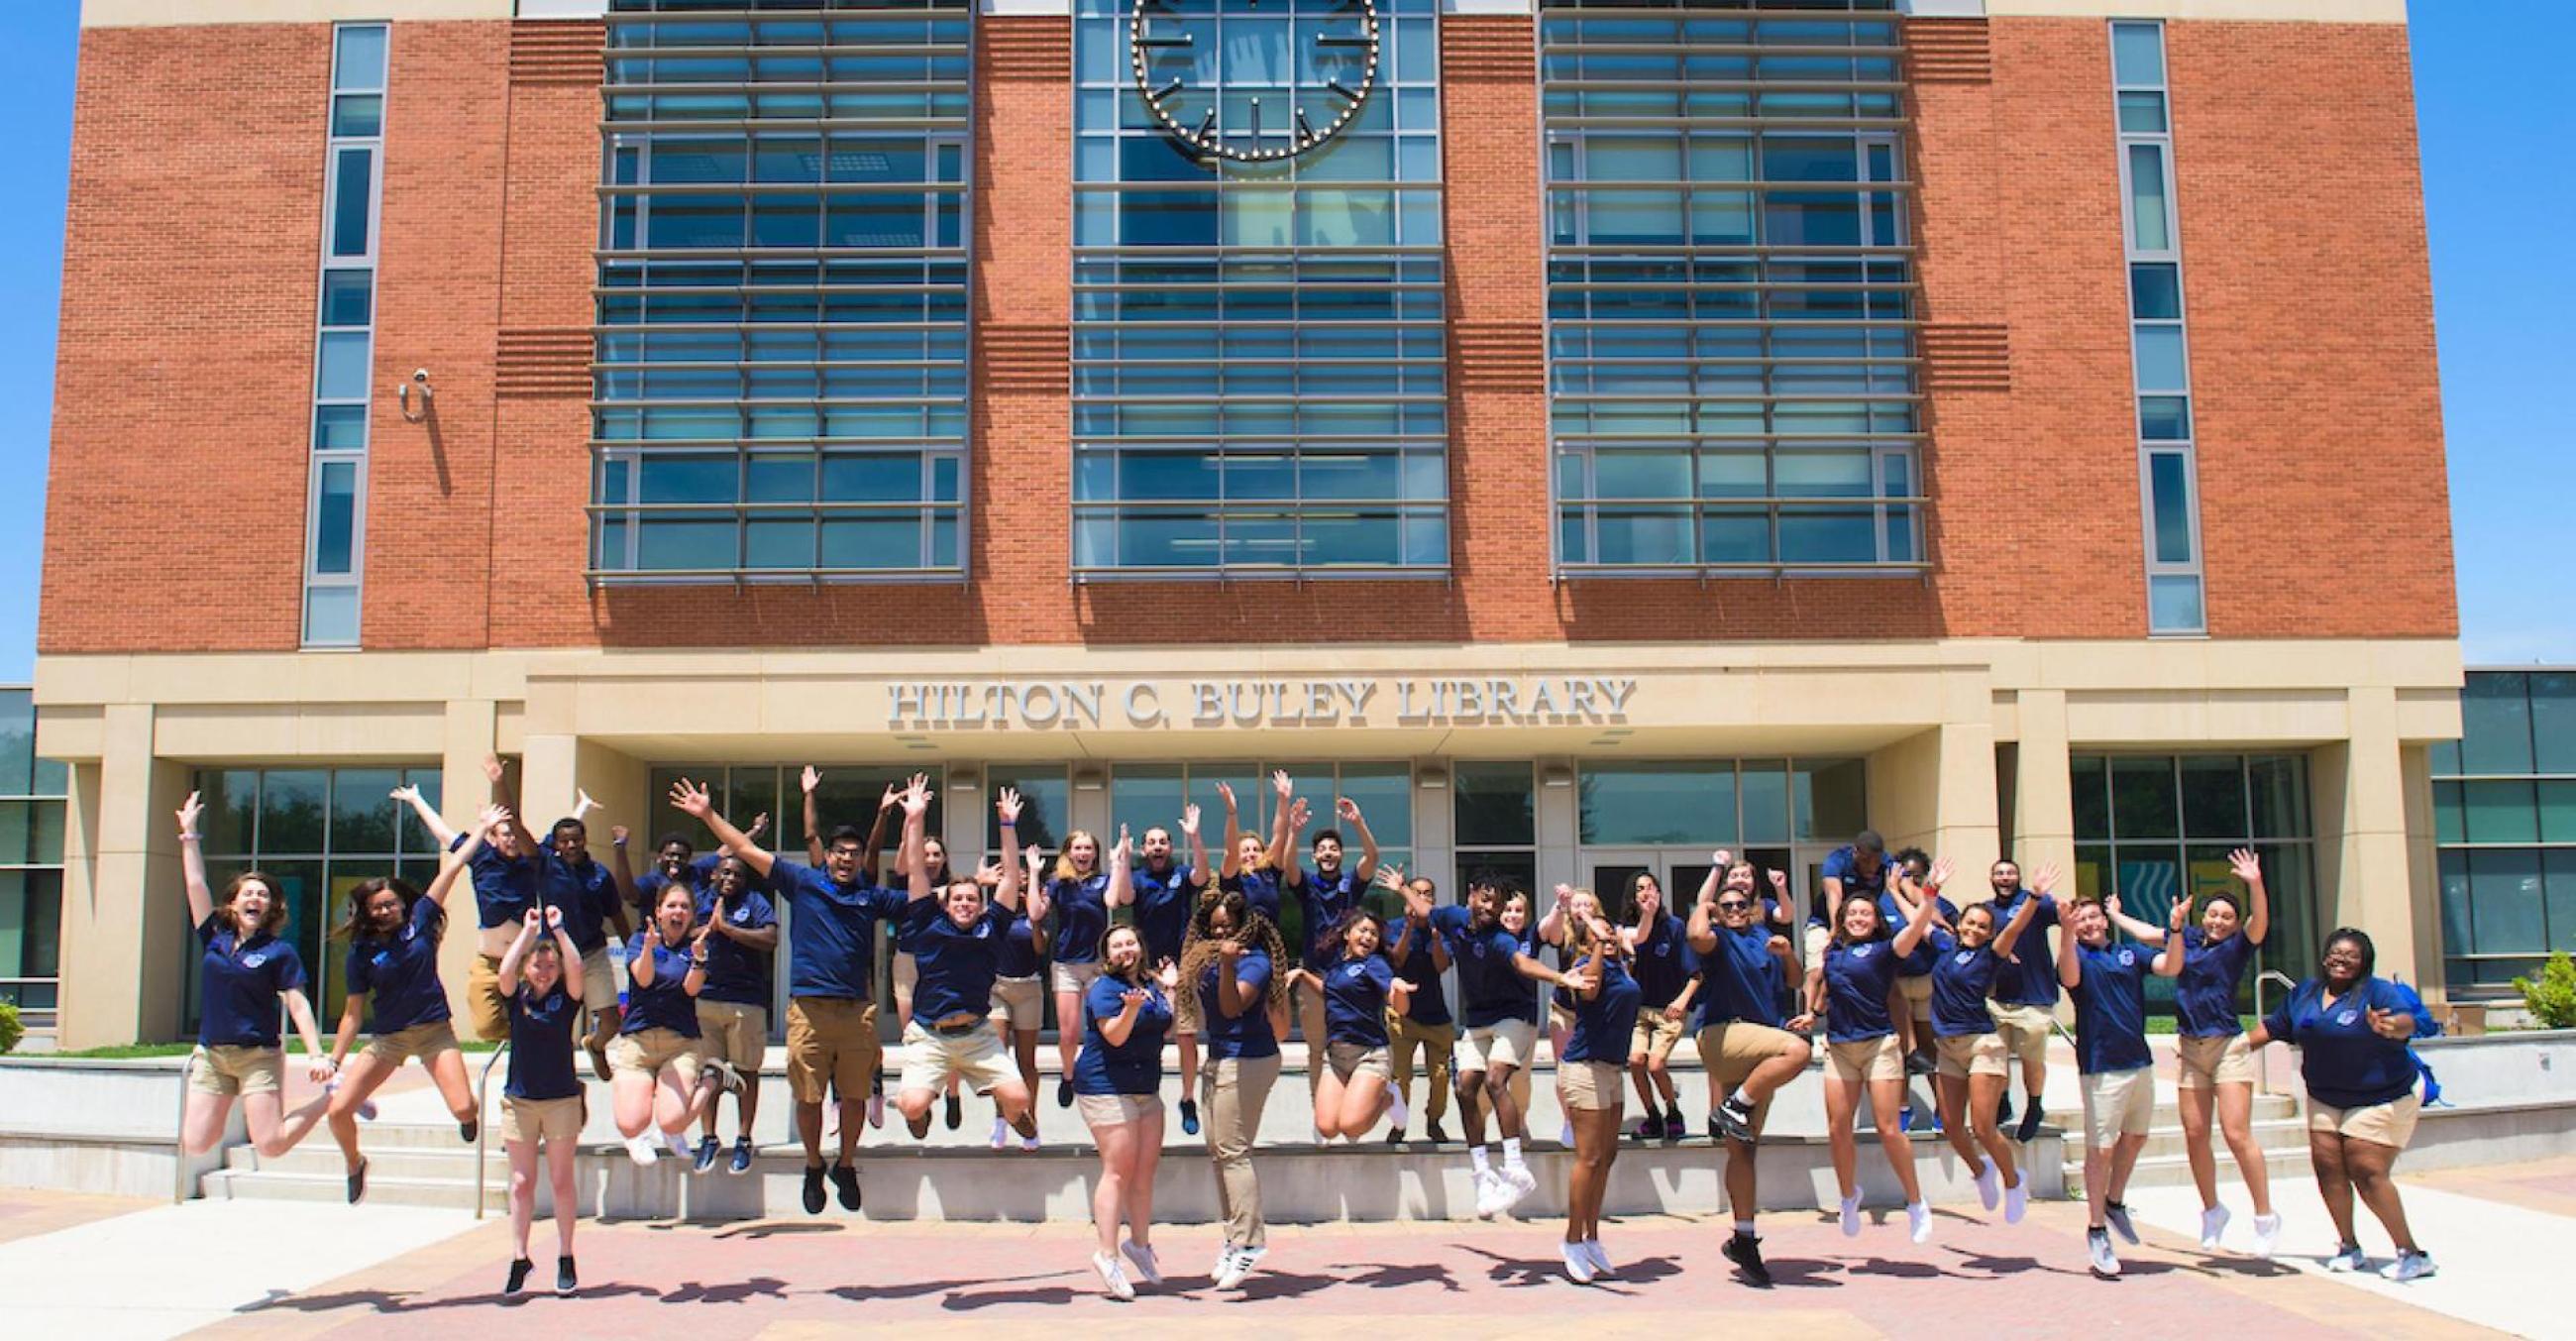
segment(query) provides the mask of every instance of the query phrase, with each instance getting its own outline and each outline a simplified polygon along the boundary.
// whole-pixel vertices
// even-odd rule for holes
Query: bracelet
[[[199,834],[184,831],[178,835],[178,841],[183,844],[193,844],[201,842]]]
[[[998,821],[998,826],[1002,828],[1015,828],[1016,821],[1012,819],[1002,819]]]

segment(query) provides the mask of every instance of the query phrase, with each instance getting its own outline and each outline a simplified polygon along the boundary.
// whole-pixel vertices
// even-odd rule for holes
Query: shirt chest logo
[[[2345,1010],[2335,1015],[2335,1023],[2341,1026],[2352,1026],[2358,1019],[2358,1013],[2351,1010]]]
[[[1964,967],[1974,961],[1975,952],[1971,950],[1963,950],[1956,953],[1954,957],[1954,963]]]
[[[2127,949],[2122,949],[2118,954],[2118,962],[2124,967],[2133,967],[2137,961],[2134,951]]]
[[[1855,959],[1865,959],[1870,956],[1875,947],[1868,945],[1862,945],[1854,948],[1852,954]]]
[[[1660,943],[1656,945],[1654,953],[1659,958],[1668,957],[1670,953],[1671,947],[1669,943]]]

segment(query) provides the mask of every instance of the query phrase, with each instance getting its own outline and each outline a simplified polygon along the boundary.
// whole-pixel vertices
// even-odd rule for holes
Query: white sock
[[[1474,1173],[1480,1176],[1490,1172],[1489,1148],[1480,1144],[1470,1149],[1471,1167]]]
[[[1756,1226],[1754,1220],[1739,1218],[1734,1221],[1734,1229],[1736,1233],[1749,1237],[1754,1235]]]
[[[1520,1138],[1507,1138],[1502,1143],[1506,1168],[1518,1168],[1523,1166]]]
[[[1753,1104],[1741,1086],[1732,1091],[1728,1098],[1727,1102],[1739,1108],[1750,1109]]]

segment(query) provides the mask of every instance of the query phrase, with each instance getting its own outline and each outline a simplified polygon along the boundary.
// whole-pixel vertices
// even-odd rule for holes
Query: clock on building
[[[1381,28],[1373,0],[1136,0],[1129,28],[1129,56],[1136,90],[1161,126],[1190,154],[1200,159],[1252,163],[1280,163],[1322,147],[1355,122],[1377,86]]]

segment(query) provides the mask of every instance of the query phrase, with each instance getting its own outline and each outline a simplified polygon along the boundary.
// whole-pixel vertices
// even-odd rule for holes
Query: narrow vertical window
[[[2149,623],[2152,634],[2195,635],[2206,632],[2188,343],[2183,296],[2164,27],[2157,22],[2113,22],[2110,29],[2129,290]]]
[[[322,262],[318,283],[302,640],[306,646],[352,646],[358,642],[373,341],[383,124],[389,30],[384,24],[349,24],[335,28],[323,177]]]

